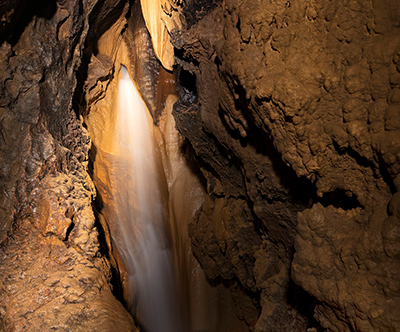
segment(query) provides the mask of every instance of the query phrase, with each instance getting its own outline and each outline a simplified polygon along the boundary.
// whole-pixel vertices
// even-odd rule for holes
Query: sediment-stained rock
[[[295,222],[296,214],[305,204],[294,188],[288,187],[288,183],[292,182],[293,186],[303,184],[280,159],[267,135],[247,121],[247,134],[239,127],[228,128],[219,104],[230,90],[221,83],[218,71],[218,61],[214,52],[215,47],[223,37],[222,25],[223,16],[221,10],[217,9],[187,32],[175,32],[173,39],[176,47],[181,50],[184,57],[176,61],[182,65],[180,80],[182,97],[175,106],[175,116],[178,128],[183,135],[188,138],[201,162],[202,170],[207,182],[208,197],[201,210],[193,220],[190,230],[194,251],[209,278],[222,277],[235,283],[239,279],[241,285],[256,298],[261,294],[264,306],[263,321],[269,315],[270,322],[261,324],[252,319],[247,320],[248,326],[255,326],[259,331],[268,327],[284,331],[292,329],[304,330],[306,322],[287,305],[287,290],[289,283],[290,260],[295,233]],[[254,272],[256,251],[259,258],[257,265],[259,272],[255,281]],[[232,288],[233,294],[246,294],[243,288]],[[262,253],[268,246],[269,263],[265,262]],[[257,312],[261,302],[256,300],[250,312]],[[260,271],[271,267],[271,262],[274,268],[265,273]],[[285,174],[286,178],[281,181],[280,174]],[[185,71],[192,71],[196,76],[192,76]],[[242,315],[239,305],[237,315]],[[188,82],[187,78],[192,78],[194,82]],[[305,184],[304,191],[310,190]],[[266,290],[277,288],[274,292]],[[191,92],[192,98],[186,98]],[[263,260],[267,266],[261,266]]]

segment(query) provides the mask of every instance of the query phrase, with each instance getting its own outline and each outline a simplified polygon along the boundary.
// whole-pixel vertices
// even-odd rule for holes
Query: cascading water
[[[118,93],[118,113],[116,125],[116,155],[111,173],[112,193],[116,214],[116,231],[113,236],[114,242],[118,243],[118,249],[129,275],[129,286],[131,294],[130,307],[146,332],[179,332],[183,330],[182,324],[179,319],[178,306],[171,260],[171,252],[165,222],[162,200],[162,189],[160,183],[161,172],[157,167],[157,155],[154,151],[158,147],[155,143],[153,122],[126,69],[122,65]]]

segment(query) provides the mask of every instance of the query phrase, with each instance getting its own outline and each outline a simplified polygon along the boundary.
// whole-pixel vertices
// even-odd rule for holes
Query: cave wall
[[[0,331],[47,331],[51,330],[82,331],[115,331],[116,325],[127,331],[137,331],[132,318],[112,294],[110,283],[111,276],[110,265],[100,250],[99,235],[92,209],[92,202],[96,194],[92,181],[87,172],[90,139],[78,115],[83,83],[77,72],[84,73],[86,63],[84,49],[91,49],[93,39],[112,22],[116,11],[122,12],[121,2],[117,1],[18,1],[2,1],[1,5],[0,98],[0,163],[1,167],[0,184]]]
[[[229,291],[232,310],[243,325],[233,327],[257,331],[316,331],[400,331],[400,266],[399,153],[400,135],[400,6],[397,1],[364,0],[326,1],[237,0],[169,1],[142,4],[145,22],[152,38],[155,54],[167,70],[174,67],[179,89],[173,113],[177,127],[192,151],[191,160],[197,162],[206,181],[207,196],[188,226],[193,253],[212,286]],[[99,242],[108,228],[93,216],[92,205],[96,192],[87,171],[91,141],[79,115],[87,111],[92,101],[101,98],[114,73],[113,50],[99,50],[97,42],[120,16],[129,19],[127,2],[118,0],[98,1],[3,1],[1,5],[0,40],[0,260],[0,330],[47,330],[56,328],[77,331],[100,330],[136,330],[133,320],[111,293],[111,257]],[[148,99],[148,106],[155,116],[154,100],[157,96]],[[150,21],[153,10],[162,21]],[[152,95],[151,81],[143,83]],[[171,202],[178,211],[179,203]]]
[[[181,96],[174,110],[177,127],[192,145],[207,181],[208,197],[189,228],[194,253],[209,278],[229,281],[233,295],[247,296],[254,301],[238,301],[238,312],[255,331],[292,331],[321,326],[333,331],[391,331],[399,329],[399,222],[397,209],[399,182],[399,92],[400,8],[398,2],[372,1],[233,1],[225,1],[185,29],[171,31],[171,37],[180,74]]]

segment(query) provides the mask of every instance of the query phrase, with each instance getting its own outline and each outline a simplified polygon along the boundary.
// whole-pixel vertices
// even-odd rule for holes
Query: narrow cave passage
[[[137,324],[146,331],[218,331],[218,293],[227,293],[222,288],[217,291],[208,282],[199,264],[193,255],[188,234],[188,224],[204,200],[204,187],[197,166],[189,164],[183,141],[176,129],[172,113],[172,108],[177,99],[174,74],[163,69],[154,55],[147,31],[144,27],[139,11],[130,13],[124,25],[117,21],[99,40],[96,47],[98,51],[89,64],[88,76],[96,74],[101,66],[110,62],[110,73],[104,84],[96,84],[85,98],[89,101],[85,114],[85,122],[93,142],[91,157],[91,169],[98,196],[98,217],[109,230],[110,259],[115,259],[114,267],[117,271],[116,288],[122,290],[122,301],[133,316]],[[106,59],[114,59],[113,63]]]
[[[138,93],[125,66],[121,66],[121,78],[118,84],[118,100],[115,133],[115,152],[112,157],[110,174],[112,199],[115,211],[115,231],[112,235],[114,243],[121,257],[128,274],[126,277],[128,286],[125,297],[129,299],[128,306],[137,321],[145,331],[152,332],[168,331],[173,332],[184,331],[179,313],[178,298],[176,288],[179,284],[172,262],[172,252],[168,216],[167,195],[164,172],[162,168],[156,168],[162,163],[155,158],[161,158],[155,135],[153,121],[144,103]]]

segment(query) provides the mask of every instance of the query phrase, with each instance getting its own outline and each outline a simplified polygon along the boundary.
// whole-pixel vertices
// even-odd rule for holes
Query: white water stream
[[[157,154],[153,152],[159,147],[155,143],[153,122],[126,69],[122,65],[121,70],[122,77],[119,82],[118,97],[118,113],[116,127],[116,140],[118,156],[114,164],[112,184],[113,183],[112,195],[117,215],[117,234],[114,240],[119,243],[119,250],[129,274],[129,284],[131,291],[131,308],[145,332],[181,332],[183,328],[179,318],[177,297],[171,259],[171,252],[166,229],[162,200],[162,190],[160,186],[160,172],[157,168]]]

